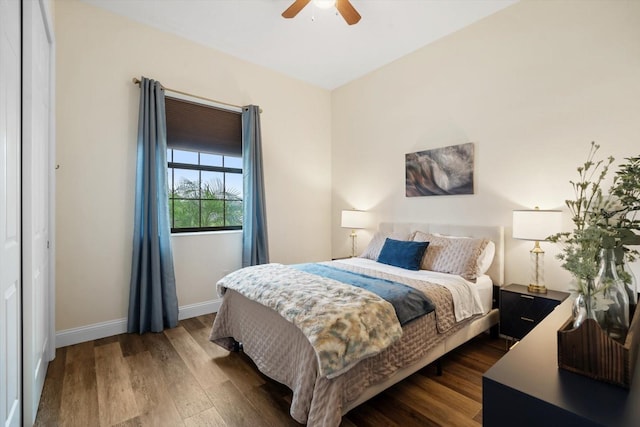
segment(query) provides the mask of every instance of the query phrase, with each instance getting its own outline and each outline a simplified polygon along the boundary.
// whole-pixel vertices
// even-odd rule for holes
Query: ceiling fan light
[[[332,7],[336,4],[336,0],[313,0],[314,4],[319,8],[323,9],[327,9]]]

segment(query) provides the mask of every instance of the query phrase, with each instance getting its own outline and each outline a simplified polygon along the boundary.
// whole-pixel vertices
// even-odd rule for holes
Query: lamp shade
[[[357,229],[366,228],[368,224],[368,217],[367,212],[363,211],[353,210],[343,210],[341,218],[341,227],[344,228]]]
[[[513,238],[516,239],[538,241],[542,241],[546,240],[548,236],[558,233],[562,230],[562,211],[556,210],[542,210],[537,209],[533,210],[513,210]]]

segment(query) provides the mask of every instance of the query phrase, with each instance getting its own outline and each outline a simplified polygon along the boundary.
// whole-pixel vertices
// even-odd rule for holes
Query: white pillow
[[[496,249],[494,241],[489,240],[477,261],[477,276],[483,275],[487,272],[491,265],[493,261],[495,254]]]

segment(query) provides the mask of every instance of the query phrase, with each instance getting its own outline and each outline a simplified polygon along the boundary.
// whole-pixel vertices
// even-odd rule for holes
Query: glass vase
[[[637,305],[638,301],[637,293],[638,291],[637,284],[637,280],[627,261],[626,256],[622,263],[616,265],[617,269],[617,273],[620,279],[624,282],[627,293],[629,300],[629,305]]]
[[[599,320],[595,310],[596,304],[595,306],[596,287],[594,279],[584,279],[583,284],[578,288],[582,291],[578,293],[573,303],[573,327],[576,328],[580,326],[586,319],[592,319],[601,324],[602,319]]]
[[[596,292],[601,295],[603,308],[602,322],[600,324],[605,332],[613,339],[623,342],[626,336],[629,326],[629,299],[624,282],[618,276],[615,261],[615,257],[613,249],[602,249],[600,255],[600,267],[596,283]],[[600,301],[596,301],[598,306]]]

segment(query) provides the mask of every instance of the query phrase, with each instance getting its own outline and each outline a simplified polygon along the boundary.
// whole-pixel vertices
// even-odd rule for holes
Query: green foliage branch
[[[637,214],[640,209],[640,156],[625,158],[626,162],[620,165],[607,194],[603,193],[602,186],[615,159],[610,156],[605,159],[595,159],[600,146],[592,141],[586,161],[576,169],[580,179],[570,182],[574,191],[575,199],[564,201],[570,212],[575,227],[573,231],[558,233],[549,237],[548,240],[562,244],[564,250],[556,256],[562,263],[562,267],[572,273],[577,279],[578,292],[589,295],[593,292],[589,289],[598,273],[600,250],[604,248],[613,249],[616,255],[616,262],[621,265],[625,261],[633,261],[638,257],[638,251],[628,246],[640,245],[640,236],[633,231],[640,230],[640,222],[637,218]],[[623,271],[622,279],[626,282],[631,278]]]

